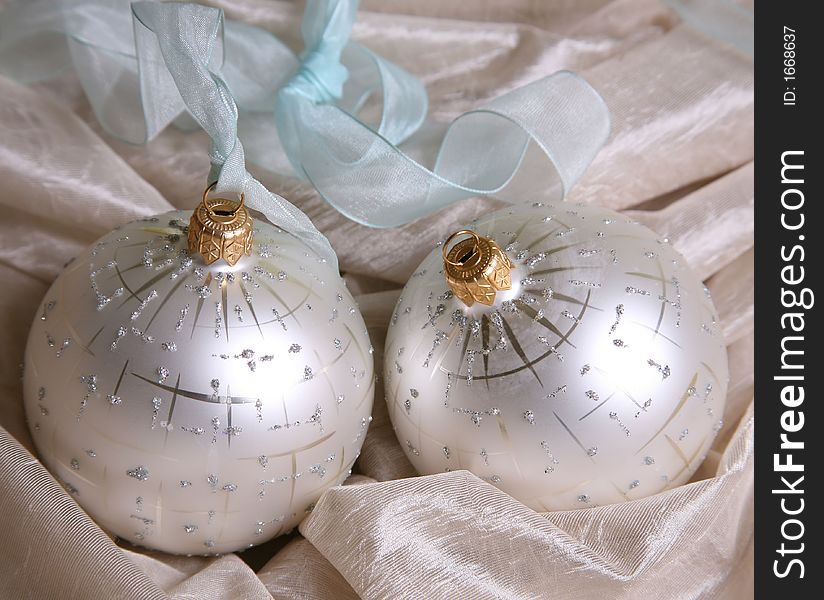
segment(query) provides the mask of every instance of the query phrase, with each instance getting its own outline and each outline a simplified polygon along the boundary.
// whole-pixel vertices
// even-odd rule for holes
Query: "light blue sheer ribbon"
[[[301,29],[306,49],[298,58],[271,34],[257,28],[223,19],[222,11],[196,5],[141,2],[131,5],[124,1],[67,0],[61,3],[38,0],[13,3],[0,20],[0,71],[26,82],[50,77],[65,67],[73,65],[99,121],[110,134],[138,144],[149,140],[172,122],[185,127],[194,119],[212,137],[212,174],[219,177],[218,190],[245,191],[250,205],[287,230],[330,252],[328,244],[303,214],[281,198],[266,191],[245,169],[244,139],[250,161],[279,173],[289,170],[310,181],[328,202],[355,221],[377,227],[397,226],[433,212],[465,197],[491,194],[510,202],[562,197],[584,171],[608,136],[610,116],[601,98],[584,80],[564,71],[517,89],[459,117],[446,128],[426,121],[427,101],[423,84],[402,69],[348,39],[356,15],[357,1],[307,0]],[[380,104],[380,116],[376,123],[365,123],[360,115],[370,101]]]

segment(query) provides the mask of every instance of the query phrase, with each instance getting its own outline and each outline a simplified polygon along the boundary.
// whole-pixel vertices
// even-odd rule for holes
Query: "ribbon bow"
[[[74,66],[98,120],[110,134],[134,143],[146,142],[171,123],[185,124],[187,112],[212,138],[210,157],[218,190],[245,191],[248,204],[305,241],[327,260],[335,261],[333,250],[304,214],[281,197],[270,193],[246,171],[245,159],[274,172],[290,172],[309,181],[328,202],[354,221],[377,227],[398,226],[471,196],[490,195],[512,202],[561,197],[576,182],[609,135],[609,116],[603,100],[583,79],[563,71],[510,92],[457,118],[447,127],[424,123],[428,106],[424,85],[406,71],[349,39],[357,8],[357,0],[307,0],[301,29],[306,48],[299,58],[268,31],[224,19],[222,11],[193,4],[137,2],[129,6],[126,0],[37,0],[12,3],[0,22],[0,71],[25,82],[50,77],[63,67]],[[366,123],[361,116],[362,108],[373,99],[381,104],[380,117],[377,123]],[[441,128],[441,138],[433,144],[432,131]]]

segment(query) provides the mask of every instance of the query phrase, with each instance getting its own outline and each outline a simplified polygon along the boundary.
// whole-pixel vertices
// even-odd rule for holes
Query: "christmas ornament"
[[[253,223],[242,202],[205,197],[193,215],[178,211],[130,223],[108,234],[70,264],[50,288],[32,326],[25,356],[24,394],[28,421],[41,459],[83,507],[104,528],[131,542],[169,552],[195,554],[228,552],[261,543],[296,526],[324,490],[343,481],[359,453],[371,414],[374,378],[370,344],[362,318],[336,270],[295,237],[266,222]]]
[[[412,464],[423,474],[466,468],[538,511],[560,510],[618,502],[646,496],[686,482],[701,462],[721,425],[728,378],[725,346],[708,291],[676,251],[647,228],[615,212],[596,207],[561,203],[508,208],[486,216],[449,239],[425,259],[404,289],[392,317],[385,348],[385,376],[389,413],[399,440]]]

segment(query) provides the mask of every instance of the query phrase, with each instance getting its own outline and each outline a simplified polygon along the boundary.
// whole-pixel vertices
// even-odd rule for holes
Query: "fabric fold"
[[[715,478],[689,484],[661,495],[621,504],[541,515],[512,500],[509,496],[465,471],[351,487],[333,488],[322,497],[313,513],[301,524],[300,531],[343,575],[362,598],[471,597],[541,598],[549,590],[560,597],[574,597],[582,582],[576,573],[587,572],[586,597],[635,598],[649,595],[664,598],[709,597],[728,573],[730,563],[738,557],[739,540],[751,536],[747,506],[751,496],[733,490],[752,481],[752,416],[743,419],[735,441],[727,451]],[[682,547],[710,531],[718,542],[712,556]],[[676,553],[683,555],[678,562],[667,559]],[[612,523],[607,534],[599,524]],[[368,565],[382,565],[378,571]]]
[[[0,587],[8,597],[31,597],[31,585],[36,585],[38,597],[78,597],[107,599],[116,598],[162,599],[166,596],[146,575],[135,566],[100,528],[91,521],[37,460],[23,448],[0,425],[0,471],[2,478],[0,488],[0,514],[16,516],[14,528],[5,523],[0,529],[0,564],[16,564],[23,559],[27,577],[4,577]],[[49,536],[40,539],[40,543],[47,542],[53,557],[60,557],[60,569],[54,569],[51,561],[30,560],[18,554],[19,549],[30,547],[32,530],[45,530]],[[97,580],[100,573],[107,573],[108,577],[89,587],[83,586],[83,582]],[[65,580],[65,572],[72,572],[72,582]]]

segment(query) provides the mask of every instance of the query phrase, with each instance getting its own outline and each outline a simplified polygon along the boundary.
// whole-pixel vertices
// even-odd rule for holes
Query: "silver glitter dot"
[[[241,434],[244,429],[240,426],[231,425],[225,428],[223,433],[228,436],[235,437]]]
[[[187,285],[186,288],[192,291],[201,299],[205,299],[209,297],[212,293],[211,289],[207,286],[202,285],[198,286],[194,286]]]
[[[302,348],[299,344],[295,343],[294,343],[289,346],[288,352],[291,353],[298,353],[300,352]]]
[[[259,463],[261,467],[265,468],[269,465],[269,460],[267,456],[265,455],[260,455],[258,458],[258,463]]]
[[[183,488],[191,486],[193,484],[189,481],[185,480],[180,480],[179,484],[181,488]]]
[[[419,397],[419,393],[417,389],[413,388],[410,388],[410,395],[415,399]]]
[[[480,455],[482,458],[486,466],[488,466],[489,465],[488,454],[485,448],[481,448],[480,451]]]
[[[71,469],[75,470],[79,470],[80,466],[78,459],[74,458],[70,460],[70,465]]]
[[[636,295],[649,296],[651,295],[649,291],[637,288],[633,286],[629,286],[625,288],[626,294],[632,294]]]
[[[582,494],[577,497],[578,501],[582,503],[589,503],[590,501],[590,496],[587,494]]]
[[[640,481],[639,480],[636,480],[632,481],[629,487],[632,489],[636,488],[640,485]]]
[[[97,386],[97,376],[93,374],[88,375],[79,377],[82,383],[86,383],[88,392],[91,394],[97,392],[98,387]]]
[[[112,394],[108,394],[107,397],[107,401],[108,401],[110,405],[119,405],[122,403],[122,399],[120,396]]]
[[[237,490],[238,486],[237,485],[233,483],[228,483],[230,484],[226,484],[221,488],[225,491],[229,492],[233,492]]]
[[[598,447],[594,446],[587,449],[587,455],[591,457],[596,456],[598,452]]]
[[[304,368],[304,372],[303,376],[304,380],[310,380],[314,378],[314,374],[312,369],[310,366],[306,365]]]
[[[650,456],[646,456],[644,459],[644,464],[648,466],[655,464],[655,462],[654,458]]]
[[[44,307],[40,319],[42,321],[46,321],[48,317],[48,313],[55,307],[57,301],[49,301]]]
[[[533,411],[531,410],[526,410],[523,414],[524,419],[531,425],[534,425],[535,421],[535,416]]]
[[[593,390],[586,390],[585,394],[587,398],[594,401],[598,401],[599,397],[598,393]]]
[[[140,481],[146,481],[149,477],[149,471],[143,466],[141,465],[127,471],[126,474],[130,477],[134,478]]]
[[[315,464],[310,467],[309,472],[318,475],[319,478],[323,478],[327,472],[325,467],[319,464]]]
[[[187,524],[183,526],[184,530],[187,534],[190,534],[194,532],[198,529],[198,526],[193,524]]]

